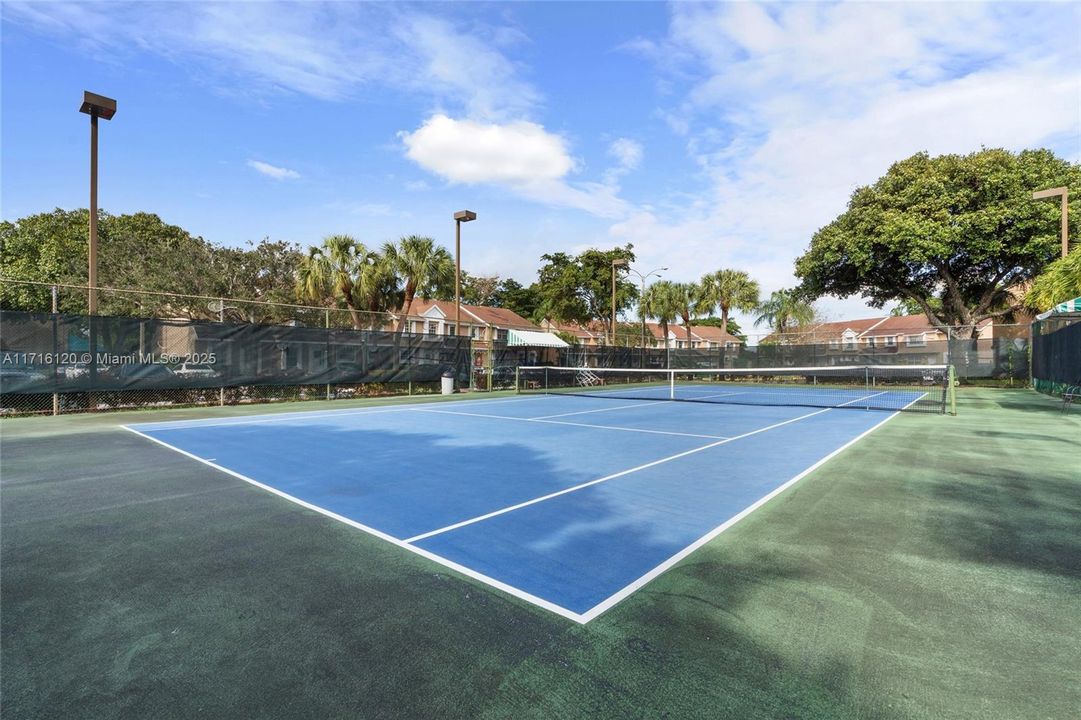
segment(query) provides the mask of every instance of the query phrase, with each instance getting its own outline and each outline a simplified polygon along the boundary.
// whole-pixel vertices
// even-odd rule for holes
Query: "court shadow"
[[[928,511],[928,522],[937,545],[974,562],[1011,566],[1074,578],[1081,578],[1081,472],[1071,477],[1066,470],[1024,474],[991,467],[974,468],[950,482],[937,482],[932,489],[936,502]]]

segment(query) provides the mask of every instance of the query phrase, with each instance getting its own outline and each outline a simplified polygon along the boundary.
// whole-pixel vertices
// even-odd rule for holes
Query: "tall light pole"
[[[455,212],[453,217],[456,223],[455,270],[455,306],[456,310],[455,319],[455,335],[461,335],[460,308],[461,308],[460,287],[461,267],[460,254],[461,223],[475,220],[477,216],[475,212],[467,210]]]
[[[669,267],[662,267],[652,270],[644,275],[628,265],[628,271],[640,278],[641,284],[641,289],[639,301],[639,310],[641,322],[641,347],[645,349],[646,325],[646,321],[644,312],[641,305],[645,292],[645,285],[648,277],[655,275],[659,278],[662,271],[667,271]]]
[[[1066,257],[1069,251],[1068,244],[1068,188],[1064,186],[1062,187],[1052,188],[1040,191],[1033,192],[1032,199],[1041,199],[1058,196],[1061,196],[1061,231],[1062,257]]]
[[[90,115],[91,122],[90,141],[90,196],[89,219],[88,280],[88,315],[95,315],[97,311],[97,247],[98,243],[97,230],[97,176],[98,154],[98,117],[110,120],[115,114],[117,105],[116,100],[92,93],[84,90],[83,102],[80,108],[80,112]],[[91,347],[91,353],[96,350]]]
[[[629,267],[629,261],[624,258],[616,259],[611,262],[612,279],[611,302],[611,333],[609,345],[616,346],[616,267]]]

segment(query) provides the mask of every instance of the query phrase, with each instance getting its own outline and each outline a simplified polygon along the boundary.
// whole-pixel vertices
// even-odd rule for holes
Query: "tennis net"
[[[734,404],[921,411],[942,413],[952,406],[952,370],[948,365],[859,365],[792,368],[710,369],[634,369],[534,366],[518,367],[516,375],[517,392],[524,394],[564,394],[619,399],[675,401]]]

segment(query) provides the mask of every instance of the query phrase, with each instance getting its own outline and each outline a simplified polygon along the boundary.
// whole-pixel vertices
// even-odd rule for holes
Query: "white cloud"
[[[286,92],[334,102],[356,97],[376,87],[417,94],[465,111],[472,117],[516,117],[528,112],[540,101],[540,92],[518,77],[518,67],[498,49],[524,41],[517,28],[474,23],[467,26],[400,6],[376,3],[209,3],[40,3],[4,2],[4,20],[34,27],[38,31],[117,58],[133,52],[150,52],[192,69],[192,74],[224,94],[258,97]]]
[[[574,168],[574,162],[567,152],[563,138],[549,133],[537,124],[521,121],[502,125],[455,119],[440,114],[432,117],[413,133],[400,133],[408,157],[423,167],[453,182],[526,184],[556,180],[563,177]]]
[[[842,212],[854,187],[874,182],[893,163],[923,149],[933,154],[974,152],[983,146],[1019,149],[1055,142],[1072,144],[1057,149],[1073,160],[1081,159],[1081,50],[1076,42],[1081,12],[1076,6],[1001,6],[970,3],[808,4],[769,5],[680,3],[673,5],[668,40],[634,46],[669,75],[695,78],[674,106],[657,110],[675,134],[686,137],[689,157],[709,179],[710,187],[689,200],[658,200],[659,211],[639,212],[611,227],[611,236],[620,242],[633,241],[641,262],[671,265],[676,279],[694,279],[709,269],[701,263],[746,269],[761,281],[765,292],[794,284],[793,260],[807,248],[813,232]],[[828,314],[850,317],[870,312],[861,299],[824,299],[821,305]]]
[[[289,179],[296,179],[300,177],[299,173],[291,169],[275,166],[261,161],[249,159],[247,165],[263,175],[279,181]]]
[[[399,134],[409,158],[425,169],[453,183],[499,185],[522,197],[551,205],[574,208],[605,217],[619,217],[625,212],[626,204],[617,197],[615,188],[603,183],[569,183],[565,178],[578,167],[566,148],[566,140],[534,123],[521,121],[499,124],[455,119],[437,113],[416,130]]]
[[[632,170],[638,167],[643,157],[643,149],[641,144],[633,140],[626,138],[618,138],[609,145],[608,154],[616,159],[623,170]]]
[[[410,15],[398,23],[395,32],[403,47],[409,47],[416,55],[416,75],[427,90],[445,102],[461,101],[469,118],[503,119],[525,115],[540,101],[538,90],[517,78],[517,68],[507,57],[493,48],[494,43],[507,44],[520,39],[520,34],[501,28],[488,33],[483,27],[467,32],[445,20],[425,15]]]

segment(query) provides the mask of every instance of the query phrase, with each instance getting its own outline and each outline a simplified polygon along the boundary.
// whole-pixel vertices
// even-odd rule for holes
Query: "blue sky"
[[[232,246],[267,237],[310,245],[341,231],[373,245],[408,234],[425,234],[453,247],[453,211],[472,208],[480,218],[463,229],[463,265],[472,272],[533,282],[541,253],[634,243],[641,271],[668,265],[668,279],[691,280],[723,266],[746,269],[769,291],[793,284],[792,264],[816,230],[842,212],[854,187],[873,182],[893,162],[920,150],[965,153],[986,147],[1047,147],[1076,162],[1081,156],[1081,5],[1062,3],[791,3],[787,4],[623,3],[31,3],[3,2],[2,17],[2,218],[86,205],[88,120],[77,112],[84,88],[118,99],[118,113],[101,131],[101,206],[111,212],[151,211],[213,242]],[[832,320],[877,313],[857,299],[822,299],[819,309]]]

